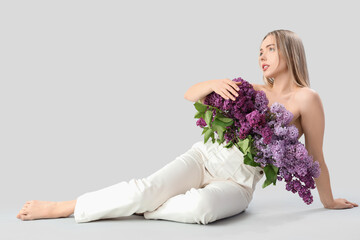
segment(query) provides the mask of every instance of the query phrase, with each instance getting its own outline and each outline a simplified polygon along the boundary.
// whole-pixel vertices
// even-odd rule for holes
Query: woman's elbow
[[[194,99],[190,98],[187,93],[187,91],[184,95],[184,99],[189,100],[187,101],[195,102]]]

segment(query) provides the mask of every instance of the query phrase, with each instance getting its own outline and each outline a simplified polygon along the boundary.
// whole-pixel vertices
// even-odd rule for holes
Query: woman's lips
[[[264,65],[263,67],[263,71],[266,71],[269,67],[269,65]]]

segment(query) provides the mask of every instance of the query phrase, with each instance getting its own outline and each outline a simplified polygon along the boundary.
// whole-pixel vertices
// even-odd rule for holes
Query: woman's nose
[[[260,60],[266,60],[266,57],[264,53],[262,53],[260,57]]]

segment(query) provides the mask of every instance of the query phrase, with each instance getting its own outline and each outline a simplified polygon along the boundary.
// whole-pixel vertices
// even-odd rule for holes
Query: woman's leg
[[[240,185],[230,180],[220,180],[211,182],[203,188],[197,189],[192,188],[184,194],[177,195],[169,199],[161,206],[154,211],[144,213],[144,217],[147,219],[160,219],[186,223],[190,223],[207,224],[216,220],[232,216],[244,211],[248,206],[252,198],[248,191]]]
[[[178,194],[183,193],[193,187],[198,188],[203,184],[205,167],[204,169],[202,156],[199,150],[195,147],[191,147],[189,150],[151,175],[146,178],[138,179],[132,179],[129,181],[124,181],[97,191],[89,192],[79,196],[76,200],[60,202],[41,201],[35,200],[26,202],[16,217],[22,220],[31,220],[43,218],[54,218],[67,217],[74,213],[75,222],[86,222],[98,219],[132,215],[154,210],[169,198]]]
[[[192,188],[198,188],[202,186],[204,178],[204,174],[205,168],[203,162],[202,155],[198,148],[193,147],[177,158],[146,178],[136,179],[132,179],[129,181],[124,181],[96,191],[86,193],[78,197],[74,212],[74,217],[76,222],[87,222],[100,219],[113,218],[135,214],[140,214],[149,211],[153,211],[170,198],[176,195],[181,194]]]
[[[190,149],[165,166],[146,178],[138,179],[132,179],[129,181],[124,181],[114,185],[95,191],[86,193],[71,201],[57,202],[42,201],[34,200],[26,202],[16,217],[23,220],[31,220],[43,218],[54,218],[67,217],[74,213],[75,222],[86,222],[98,219],[132,215],[154,210],[168,199],[173,196],[186,192],[189,188],[199,188],[203,183],[205,170],[201,153],[197,148],[191,147]]]
[[[54,218],[67,217],[73,214],[76,203],[76,200],[58,202],[48,201],[43,201],[34,200],[30,201],[27,201],[16,217],[22,220],[30,220],[46,218]]]

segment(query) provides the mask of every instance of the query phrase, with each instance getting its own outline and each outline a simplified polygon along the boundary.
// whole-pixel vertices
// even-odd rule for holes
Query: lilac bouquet
[[[239,88],[238,95],[235,100],[225,99],[217,93],[213,92],[206,96],[203,104],[199,101],[193,104],[198,111],[193,118],[199,118],[196,123],[199,127],[203,128],[204,140],[205,144],[211,136],[213,144],[215,141],[215,133],[218,135],[216,141],[220,144],[226,141],[225,147],[229,148],[235,145],[244,155],[244,163],[253,166],[259,166],[264,169],[266,178],[262,186],[264,188],[271,184],[276,185],[276,180],[285,180],[286,184],[286,190],[296,193],[296,191],[306,204],[310,204],[314,201],[309,189],[315,189],[314,179],[320,175],[319,163],[310,156],[302,143],[298,141],[298,129],[290,123],[294,115],[281,104],[276,102],[269,108],[268,105],[269,101],[263,91],[256,91],[250,83],[240,77],[232,80],[240,83]]]

